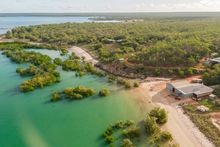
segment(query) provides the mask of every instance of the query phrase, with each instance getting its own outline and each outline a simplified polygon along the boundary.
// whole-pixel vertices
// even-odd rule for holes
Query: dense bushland
[[[127,22],[119,23],[71,23],[22,27],[18,27],[7,33],[7,38],[12,38],[29,39],[33,41],[48,43],[56,45],[76,45],[83,46],[89,50],[94,55],[98,57],[103,64],[110,64],[117,65],[118,71],[129,69],[135,66],[137,73],[159,75],[176,75],[184,76],[196,74],[198,68],[195,68],[200,61],[208,56],[213,52],[220,53],[219,49],[220,47],[220,21],[216,19],[191,19],[187,20],[175,19],[154,19],[142,22],[125,23]]]

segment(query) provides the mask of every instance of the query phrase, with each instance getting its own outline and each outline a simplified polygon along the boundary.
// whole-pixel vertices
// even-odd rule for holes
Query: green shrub
[[[152,135],[152,137],[151,135],[149,140],[150,144],[151,144],[155,146],[161,146],[168,143],[169,142],[173,140],[172,136],[169,132],[163,131],[165,132],[160,132]]]
[[[112,75],[109,75],[108,77],[108,81],[109,83],[113,83],[116,79],[116,77]]]
[[[160,142],[165,143],[173,140],[171,133],[164,131],[165,132],[161,132],[160,135]]]
[[[54,61],[54,63],[58,65],[62,65],[62,60],[59,58],[55,58]]]
[[[69,52],[65,49],[62,49],[60,55],[63,56],[67,55],[68,53]]]
[[[133,138],[141,136],[140,135],[140,128],[135,126],[130,128],[129,128],[123,131],[123,136],[129,138]]]
[[[128,80],[122,79],[119,78],[117,81],[118,84],[122,85],[126,88],[128,89],[132,87],[132,83]]]
[[[61,94],[58,92],[54,92],[52,95],[51,101],[54,102],[61,100]]]
[[[131,140],[126,138],[127,139],[123,139],[121,146],[122,147],[135,147],[135,146]]]
[[[111,136],[107,136],[105,139],[106,143],[110,144],[114,142],[114,138]]]
[[[157,107],[153,109],[152,109],[149,114],[150,116],[155,118],[157,123],[160,124],[165,124],[166,123],[168,118],[167,113],[165,110],[166,109],[162,109],[158,107]]]
[[[139,87],[141,85],[137,82],[134,82],[133,86],[135,87]]]
[[[75,88],[67,88],[63,90],[65,91],[63,91],[66,98],[69,99],[73,99],[71,100],[77,99],[75,100],[85,98],[91,96],[95,94],[95,91],[92,89],[84,87],[77,87]]]
[[[187,113],[192,121],[192,122],[196,124],[196,125],[202,133],[204,133],[205,136],[213,142],[213,143],[216,147],[220,146],[220,139],[219,141],[220,132],[212,122],[211,120],[211,116],[209,115],[204,115],[189,113]]]
[[[113,133],[113,128],[112,127],[108,127],[103,134],[103,137],[111,136]]]
[[[105,97],[106,96],[110,94],[110,91],[107,89],[103,89],[99,91],[99,96]]]
[[[218,88],[215,88],[213,93],[218,97],[220,98],[220,86],[216,87]]]
[[[20,90],[23,92],[27,92],[35,90],[37,88],[45,88],[43,87],[48,86],[54,83],[60,82],[60,77],[56,77],[58,76],[56,74],[46,73],[45,74],[39,75],[34,76],[34,77],[29,80],[23,82],[20,86]]]
[[[144,121],[145,129],[145,130],[147,134],[152,135],[156,133],[160,132],[160,129],[156,122],[154,118],[149,116],[150,115],[147,115]]]
[[[80,72],[76,72],[75,75],[77,77],[81,77],[85,75],[85,72],[79,71]]]

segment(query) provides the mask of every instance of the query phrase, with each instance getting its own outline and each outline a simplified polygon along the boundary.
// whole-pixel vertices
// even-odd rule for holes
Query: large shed
[[[212,95],[213,89],[209,87],[202,84],[195,83],[197,84],[190,83],[186,81],[175,81],[177,82],[167,83],[166,89],[174,95],[182,98],[187,98],[191,97],[198,98],[206,97],[206,96],[208,97],[211,93]]]

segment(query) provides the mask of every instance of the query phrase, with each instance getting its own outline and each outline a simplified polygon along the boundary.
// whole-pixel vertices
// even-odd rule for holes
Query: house
[[[208,97],[211,93],[212,95],[213,89],[209,87],[202,84],[196,83],[190,83],[186,81],[175,81],[177,82],[167,83],[166,88],[169,92],[176,96],[177,96],[181,98],[186,98],[193,97],[197,99],[205,97]]]

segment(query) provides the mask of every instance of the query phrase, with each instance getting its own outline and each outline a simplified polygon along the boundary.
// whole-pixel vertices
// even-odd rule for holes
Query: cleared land
[[[76,46],[74,46],[68,49],[70,52],[73,52],[78,56],[85,59],[85,61],[90,62],[94,65],[98,63],[99,62],[95,59],[87,52],[81,48]]]
[[[150,81],[152,82],[148,82],[141,84],[140,88],[136,89],[137,91],[142,93],[143,95],[143,99],[139,100],[147,103],[151,103],[155,105],[158,105],[164,108],[168,111],[168,122],[163,129],[167,130],[172,133],[173,136],[175,141],[182,147],[212,147],[214,146],[200,131],[184,113],[182,109],[178,106],[178,104],[183,102],[176,101],[173,97],[169,96],[169,95],[164,89],[167,81]],[[146,99],[148,100],[143,100]]]

